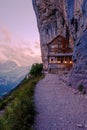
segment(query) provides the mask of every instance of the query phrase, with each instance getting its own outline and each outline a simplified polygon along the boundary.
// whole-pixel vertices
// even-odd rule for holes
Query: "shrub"
[[[81,83],[78,87],[78,89],[81,93],[82,91],[83,93],[84,87]]]
[[[76,33],[78,30],[78,22],[76,18],[75,20],[74,16],[71,20],[71,26],[72,24],[75,28]]]
[[[74,16],[71,20],[71,24],[74,25],[74,19],[75,21]]]
[[[35,63],[37,64],[33,64],[31,68],[30,73],[32,76],[37,76],[41,74],[43,69],[43,65],[41,64]]]
[[[77,33],[78,29],[78,22],[76,18],[75,20],[75,30]]]
[[[65,20],[62,16],[62,24],[64,28]]]
[[[13,101],[9,105],[6,109],[4,114],[3,115],[0,119],[0,128],[1,126],[0,130],[13,130],[11,129],[16,130],[14,129],[19,130],[21,130],[19,129],[24,130],[29,129],[30,130],[31,126],[32,127],[34,120],[35,112],[36,114],[34,107],[34,101],[33,97],[34,89],[35,86],[34,81],[36,79],[31,80],[33,79],[31,79],[18,89],[17,94]],[[38,79],[37,80],[38,82]]]

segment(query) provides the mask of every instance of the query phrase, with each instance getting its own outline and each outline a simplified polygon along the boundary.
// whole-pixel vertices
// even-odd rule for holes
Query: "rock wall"
[[[81,83],[84,87],[84,89],[87,89],[87,0],[75,0],[74,7],[74,18],[72,22],[73,23],[75,23],[71,25],[74,25],[69,27],[74,28],[74,32],[73,30],[72,33],[73,37],[75,33],[74,49],[73,58],[74,65],[69,78],[69,83],[70,83],[72,87],[77,88],[75,87],[79,88],[78,87]]]
[[[84,89],[87,89],[87,31],[86,31],[84,32],[83,32],[82,36],[80,36],[77,40],[75,44],[74,53],[73,59],[74,63],[74,66],[71,72],[69,79],[69,84],[73,86],[75,88],[79,86],[81,83],[84,87]]]
[[[69,24],[65,22],[69,21],[67,19],[66,7],[64,6],[67,6],[65,2],[66,1],[60,0],[45,0],[47,1],[43,0],[33,0],[33,4],[37,19],[37,22],[39,30],[40,36],[41,46],[42,58],[44,65],[44,67],[46,67],[47,52],[47,48],[46,43],[48,43],[49,42],[59,34],[61,34],[65,36],[68,34],[68,25],[66,24]]]
[[[85,77],[86,79],[86,72],[87,56],[87,47],[86,49],[87,43],[87,4],[87,0],[45,0],[32,0],[33,2],[33,6],[36,14],[38,27],[40,35],[41,46],[42,58],[44,65],[45,68],[47,64],[47,48],[46,44],[49,42],[59,34],[65,36],[69,38],[70,44],[73,49],[74,46],[74,54],[73,56],[74,66],[71,73],[69,82],[70,80],[71,85],[77,87],[80,83],[80,82],[86,86],[86,82]]]

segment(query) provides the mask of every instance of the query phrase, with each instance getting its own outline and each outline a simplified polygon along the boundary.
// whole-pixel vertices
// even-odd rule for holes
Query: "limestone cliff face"
[[[76,20],[76,25],[73,25],[76,26],[76,30],[74,31],[76,36],[74,44],[74,52],[73,56],[74,66],[71,73],[69,81],[70,83],[73,87],[77,87],[81,84],[83,84],[87,90],[87,0],[75,0],[74,7],[74,20]],[[73,26],[71,27],[73,28]],[[73,32],[72,33],[73,35]]]
[[[41,47],[42,55],[42,59],[45,67],[45,63],[47,56],[47,48],[46,43],[50,42],[50,41],[58,35],[60,34],[69,38],[70,44],[72,48],[74,45],[74,53],[73,58],[74,62],[74,66],[71,73],[70,79],[72,86],[77,86],[81,83],[86,84],[86,80],[85,79],[87,74],[86,70],[87,71],[87,33],[87,0],[33,0],[33,4],[37,19],[37,22],[40,35]]]
[[[42,54],[42,58],[45,65],[45,61],[47,57],[47,52],[46,43],[48,43],[49,42],[59,34],[67,35],[68,33],[68,25],[65,23],[68,21],[67,18],[66,7],[64,6],[67,6],[65,2],[62,0],[33,0],[34,9],[36,14],[38,26],[40,34],[41,46]]]

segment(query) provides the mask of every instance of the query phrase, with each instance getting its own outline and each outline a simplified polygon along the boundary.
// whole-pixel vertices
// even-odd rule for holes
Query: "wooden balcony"
[[[56,53],[52,54],[48,54],[48,57],[52,57],[65,56],[72,56],[73,55],[72,51],[71,53],[60,53],[54,54]]]

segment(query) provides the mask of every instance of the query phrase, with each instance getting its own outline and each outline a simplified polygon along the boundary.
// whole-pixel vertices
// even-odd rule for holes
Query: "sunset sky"
[[[40,46],[39,43],[39,36],[37,27],[36,18],[33,9],[32,4],[32,0],[0,0],[0,62],[7,61],[5,60],[10,60],[15,61],[18,65],[22,65],[24,66],[29,65],[35,62],[41,62]]]

